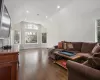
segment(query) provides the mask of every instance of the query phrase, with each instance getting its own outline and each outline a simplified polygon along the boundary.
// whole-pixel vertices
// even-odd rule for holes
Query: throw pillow
[[[62,46],[62,42],[58,42],[58,48],[61,49],[62,49],[63,45]]]
[[[73,48],[73,44],[71,43],[67,43],[67,47],[72,49]]]
[[[93,55],[94,56],[90,58],[83,64],[86,65],[93,68],[100,70],[100,53],[97,53]]]
[[[84,42],[82,43],[81,52],[86,53],[91,53],[93,49],[97,43],[88,43],[90,42],[86,43],[88,42]]]
[[[93,49],[92,52],[92,53],[96,53],[100,52],[100,46],[98,42]]]
[[[70,42],[68,42],[67,45],[67,50],[70,51],[75,51],[75,50],[72,43]]]
[[[63,47],[66,51],[67,47],[67,43],[65,41],[63,44]]]

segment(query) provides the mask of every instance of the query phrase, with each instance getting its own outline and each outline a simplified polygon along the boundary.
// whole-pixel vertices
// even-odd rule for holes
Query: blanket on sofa
[[[73,56],[76,55],[72,52],[66,51],[60,51],[61,54],[64,54],[68,56]]]

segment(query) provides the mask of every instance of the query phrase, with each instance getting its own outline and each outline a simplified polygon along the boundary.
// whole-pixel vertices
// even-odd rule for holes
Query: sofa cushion
[[[67,42],[64,42],[63,45],[63,49],[67,50]]]
[[[97,43],[82,43],[82,45],[81,52],[86,53],[91,53],[92,51],[92,50]]]
[[[100,46],[98,42],[93,49],[92,52],[92,53],[96,53],[100,52]]]
[[[92,57],[88,58],[88,60],[83,64],[86,65],[93,68],[100,70],[100,53],[96,53],[98,54],[94,54]]]
[[[67,48],[72,49],[74,48],[72,43],[68,42],[70,43],[67,43]]]
[[[68,50],[72,49],[71,50],[74,48],[72,43],[70,42],[65,42],[64,40],[63,45],[63,49]]]
[[[72,43],[70,42],[64,42],[64,49],[67,50],[75,50]]]
[[[65,41],[60,41],[62,42],[58,42],[58,49],[63,49],[63,42]]]
[[[75,48],[73,50],[81,52],[79,51],[81,51],[82,43],[83,42],[70,42],[73,44],[73,48]]]

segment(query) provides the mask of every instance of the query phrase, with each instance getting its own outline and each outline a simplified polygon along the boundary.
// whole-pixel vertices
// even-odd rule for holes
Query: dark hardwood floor
[[[20,65],[19,70],[19,80],[68,80],[67,77],[68,77],[67,70],[66,70],[59,66],[55,64],[49,59],[48,58],[48,53],[47,49],[30,49],[28,50],[22,50],[19,54]]]

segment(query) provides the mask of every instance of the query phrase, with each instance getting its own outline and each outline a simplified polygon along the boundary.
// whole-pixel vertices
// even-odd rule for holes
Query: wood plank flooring
[[[20,65],[19,70],[19,80],[68,80],[67,77],[68,77],[67,70],[64,69],[56,64],[53,63],[48,57],[48,50],[46,49],[30,49],[26,50],[22,50],[19,54]]]

